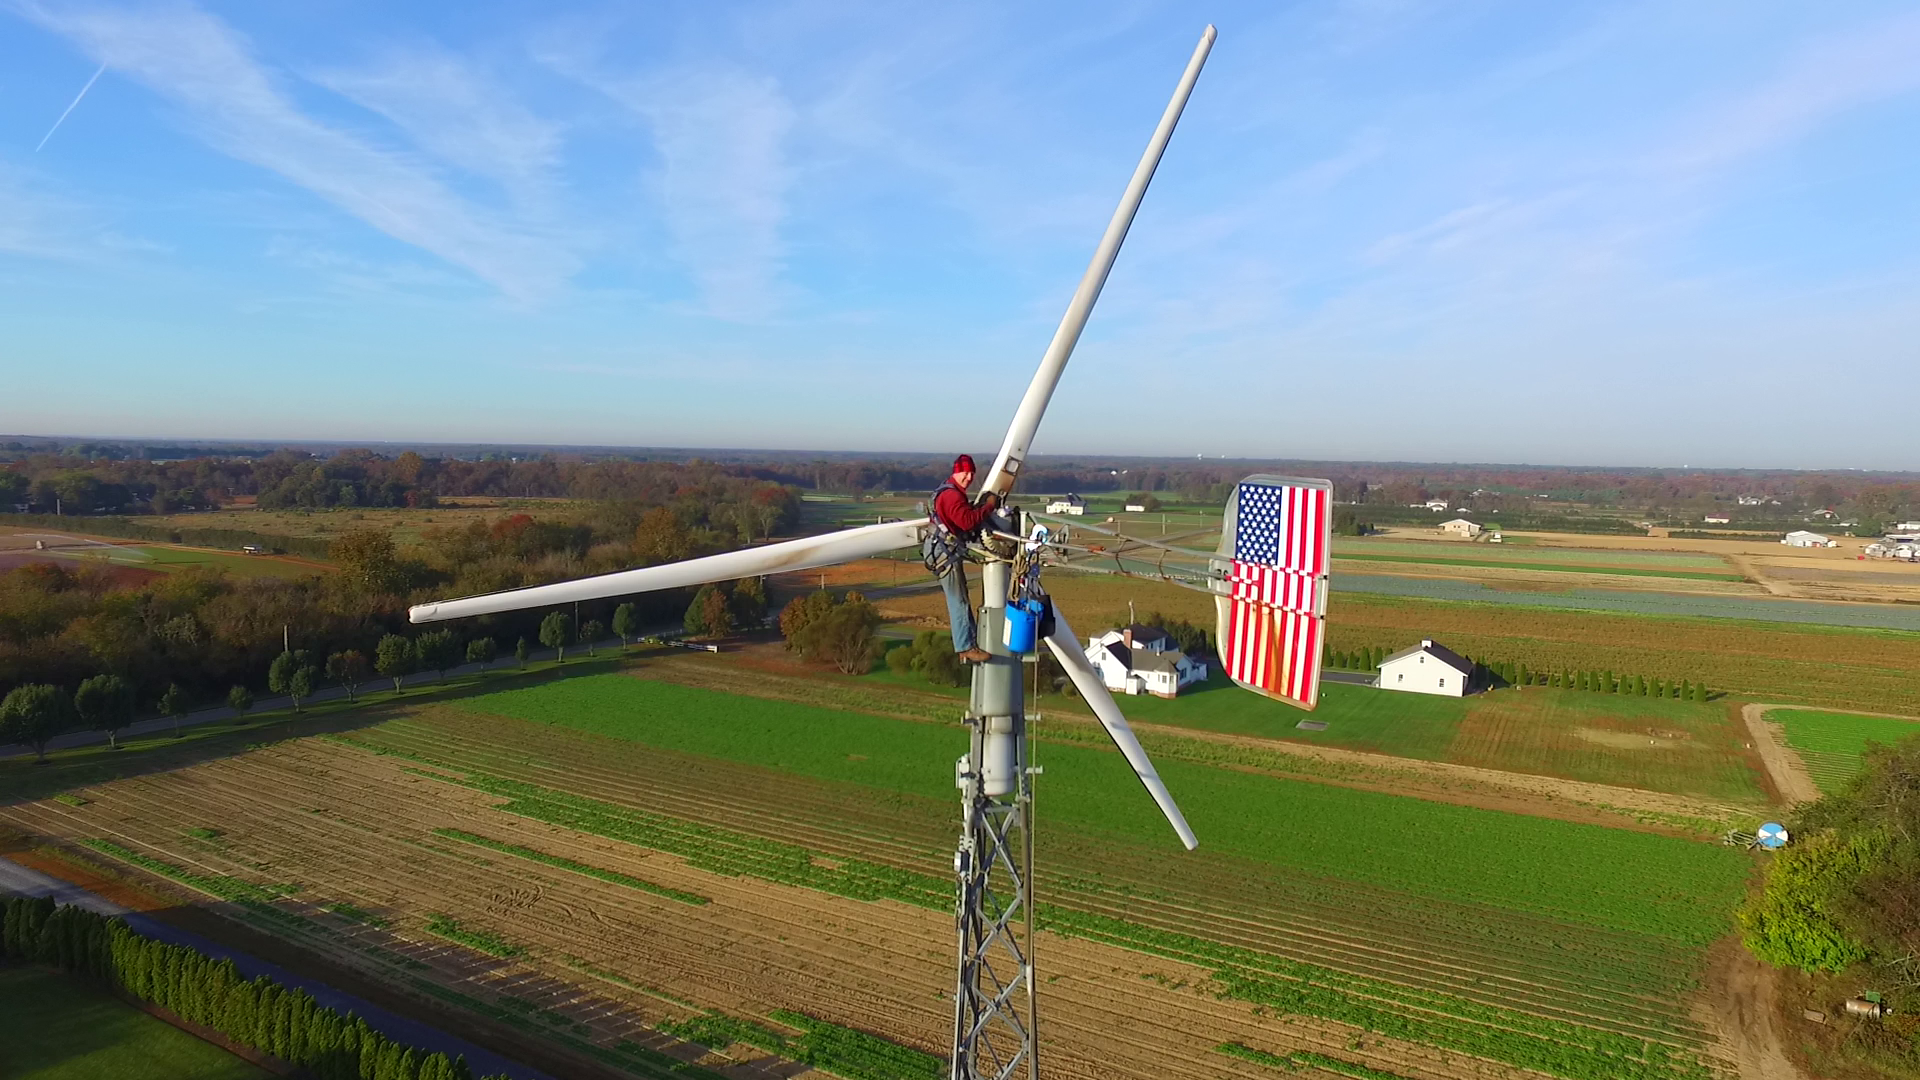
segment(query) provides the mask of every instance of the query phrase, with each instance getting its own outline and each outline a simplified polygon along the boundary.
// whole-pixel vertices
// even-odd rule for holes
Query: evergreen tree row
[[[1473,684],[1482,687],[1497,685],[1536,685],[1629,696],[1665,698],[1704,702],[1710,699],[1710,691],[1701,683],[1640,675],[1617,675],[1613,672],[1564,669],[1549,671],[1533,669],[1522,663],[1474,661]],[[1391,654],[1384,648],[1366,647],[1351,651],[1326,649],[1326,665],[1335,669],[1373,671]]]
[[[288,988],[264,975],[250,981],[242,978],[230,960],[215,959],[190,948],[138,936],[124,922],[71,906],[56,906],[51,898],[6,897],[0,900],[0,958],[48,964],[98,982],[301,1069],[317,1080],[474,1080],[465,1060],[400,1044],[369,1028],[359,1017],[321,1006],[305,991]]]

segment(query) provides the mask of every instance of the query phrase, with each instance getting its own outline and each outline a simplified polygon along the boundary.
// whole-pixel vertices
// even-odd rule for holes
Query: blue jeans
[[[967,651],[976,647],[976,633],[974,612],[969,600],[964,561],[955,559],[946,574],[940,578],[947,605],[953,646],[956,653]]]

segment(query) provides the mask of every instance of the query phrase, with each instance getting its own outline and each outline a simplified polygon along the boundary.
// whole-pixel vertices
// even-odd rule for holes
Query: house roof
[[[1479,527],[1478,523],[1462,518],[1456,518],[1443,523],[1440,527],[1445,528],[1458,525],[1463,525]]]
[[[1171,641],[1171,635],[1162,628],[1142,624],[1134,623],[1122,629],[1130,633],[1132,641],[1136,644],[1150,644],[1156,641]]]
[[[1421,643],[1388,656],[1382,663],[1382,667],[1398,660],[1422,653],[1426,653],[1464,675],[1471,675],[1473,670],[1472,663],[1454,651],[1429,640],[1423,640]]]
[[[1133,661],[1129,666],[1130,671],[1177,672],[1179,664],[1186,660],[1185,654],[1175,648],[1164,652],[1156,652],[1141,651],[1134,654]]]

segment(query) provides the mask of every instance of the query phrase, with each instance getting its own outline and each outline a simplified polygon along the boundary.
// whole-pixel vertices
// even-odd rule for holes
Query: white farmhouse
[[[1126,503],[1123,508],[1124,512],[1135,513],[1145,512],[1146,508],[1144,504],[1136,503]]]
[[[1383,689],[1448,696],[1462,697],[1468,693],[1473,667],[1465,658],[1430,639],[1423,639],[1420,644],[1389,656],[1380,665],[1379,686]]]
[[[1445,512],[1448,508],[1448,504],[1446,500],[1433,499],[1423,504],[1428,511],[1437,512]]]
[[[1134,695],[1147,693],[1166,698],[1175,697],[1183,687],[1206,681],[1208,674],[1206,662],[1188,656],[1174,645],[1172,638],[1165,630],[1133,623],[1091,639],[1087,651],[1088,658],[1101,675],[1109,690]]]
[[[1703,521],[1708,524],[1731,524],[1731,516],[1723,513],[1718,514],[1706,514]]]
[[[1463,518],[1457,518],[1441,524],[1439,528],[1442,532],[1470,539],[1476,538],[1482,533],[1482,527],[1476,523]]]
[[[1045,513],[1074,516],[1083,516],[1085,512],[1085,501],[1075,494],[1067,494],[1046,504]]]
[[[1782,543],[1788,546],[1808,548],[1815,547],[1838,547],[1837,542],[1821,534],[1803,530],[1797,530],[1786,534],[1783,538]]]

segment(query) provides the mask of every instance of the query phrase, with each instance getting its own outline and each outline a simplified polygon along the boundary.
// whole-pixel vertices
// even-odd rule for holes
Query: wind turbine
[[[991,658],[974,666],[968,715],[969,750],[955,765],[963,822],[955,855],[957,955],[951,1080],[1008,1080],[1020,1071],[1038,1078],[1034,981],[1031,806],[1035,769],[1029,765],[1021,659],[1003,641],[1017,539],[1001,532],[986,541],[978,640]],[[1320,668],[1316,632],[1324,613],[1327,482],[1258,476],[1243,481],[1228,509],[1219,553],[1174,551],[1210,560],[1206,571],[1174,581],[1215,595],[1229,674],[1244,687],[1311,709]],[[424,623],[825,567],[919,545],[931,522],[923,518],[868,526],[668,564],[412,607],[410,621]],[[983,489],[1010,495],[1052,394],[1096,301],[1217,35],[1211,24],[1204,31],[1015,415]],[[1187,849],[1198,841],[1063,615],[1056,606],[1045,642]]]

